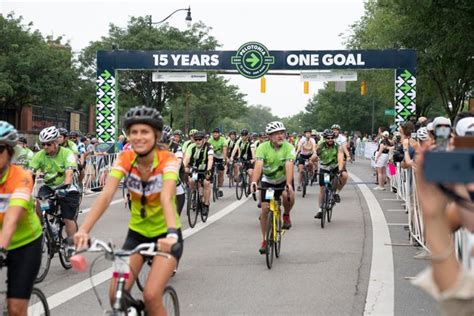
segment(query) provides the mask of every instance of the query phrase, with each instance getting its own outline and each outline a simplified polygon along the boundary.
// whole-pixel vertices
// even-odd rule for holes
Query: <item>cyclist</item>
[[[293,177],[293,163],[295,159],[295,149],[289,142],[285,140],[285,133],[286,129],[282,123],[278,121],[270,122],[266,127],[266,132],[269,137],[269,141],[265,142],[257,149],[255,169],[252,179],[251,187],[254,193],[257,189],[257,183],[262,175],[261,186],[265,188],[283,188],[287,187],[288,191],[280,192],[282,191],[275,192],[275,197],[277,200],[282,192],[284,209],[283,220],[283,229],[291,229],[290,212],[294,204]],[[261,212],[260,219],[263,241],[259,252],[265,255],[267,243],[265,239],[265,233],[269,208],[268,200],[265,198],[266,190],[261,190]]]
[[[190,166],[200,172],[198,180],[203,180],[204,190],[204,200],[203,202],[204,206],[202,211],[204,215],[207,215],[209,211],[210,197],[211,190],[210,189],[210,181],[212,177],[213,154],[214,154],[212,146],[209,143],[205,142],[205,133],[200,131],[194,133],[194,144],[188,147],[184,160],[185,172],[190,173]],[[191,191],[194,187],[194,181],[190,176],[188,180]]]
[[[324,192],[324,173],[328,173],[333,170],[339,174],[339,185],[336,189],[341,190],[342,177],[347,180],[347,172],[344,165],[344,151],[335,141],[335,133],[327,128],[323,133],[322,143],[318,148],[317,152],[320,162],[319,178],[320,192],[318,199],[319,201],[320,208],[318,212],[315,216],[315,218],[321,218],[322,210],[321,211],[322,203],[322,199]],[[334,195],[335,202],[340,203],[340,197],[337,192]]]
[[[14,148],[14,154],[12,158],[12,163],[16,165],[18,165],[24,168],[27,168],[29,163],[34,155],[33,151],[27,147],[27,141],[25,137],[19,136],[17,143],[17,144]]]
[[[309,168],[313,169],[313,163],[316,159],[316,144],[315,140],[311,136],[311,129],[307,128],[304,131],[304,136],[299,140],[296,153],[298,164],[298,168],[299,174],[297,191],[301,191],[302,177],[306,160],[310,161],[309,162]]]
[[[31,194],[33,186],[33,181],[31,175],[21,167],[11,163],[18,137],[16,129],[9,123],[0,120],[0,267],[8,266],[7,277],[9,281],[7,285],[7,302],[9,315],[27,315],[28,303],[33,287],[36,276],[39,270],[41,261],[42,229],[39,219],[35,212]]]
[[[338,124],[334,124],[331,126],[331,130],[333,131],[335,139],[336,144],[343,149],[345,156],[345,158],[349,161],[351,161],[351,157],[349,152],[348,147],[347,137],[340,133],[341,129],[341,128]]]
[[[184,155],[185,154],[186,154],[188,146],[194,143],[194,139],[193,137],[194,133],[198,132],[199,131],[195,129],[191,129],[189,132],[189,139],[183,143],[182,147]]]
[[[167,282],[172,275],[182,253],[182,247],[178,250],[171,247],[176,243],[183,243],[180,220],[176,211],[175,200],[176,183],[178,179],[178,162],[172,153],[156,145],[161,136],[163,125],[162,115],[155,109],[142,106],[131,108],[125,115],[124,124],[129,139],[132,144],[133,151],[125,151],[120,153],[111,171],[104,189],[92,207],[90,212],[74,238],[76,249],[87,247],[90,232],[95,224],[108,207],[119,185],[121,180],[125,178],[124,183],[131,192],[131,218],[129,222],[127,235],[123,248],[129,250],[142,243],[151,242],[157,242],[158,250],[170,253],[174,257],[170,260],[162,257],[154,257],[150,272],[144,290],[144,298],[147,311],[151,315],[164,315],[165,313],[161,297]],[[135,254],[130,257],[129,264],[132,272],[124,285],[128,291],[132,288],[135,279],[142,267],[144,260],[140,254]],[[110,290],[112,302],[115,285],[113,280]]]
[[[231,155],[231,157],[236,157],[240,158],[244,168],[247,172],[250,180],[252,177],[255,153],[255,148],[249,139],[249,130],[245,128],[241,130],[241,138],[237,142]],[[238,165],[234,163],[234,179],[238,179]]]
[[[73,174],[75,169],[77,169],[77,160],[75,154],[69,149],[58,144],[59,132],[55,125],[42,130],[39,135],[39,141],[44,149],[36,153],[28,166],[36,175],[36,171],[42,171],[44,179],[44,184],[54,188],[64,184],[69,187],[61,191],[58,197],[58,202],[60,206],[62,219],[65,225],[66,231],[68,236],[72,236],[76,231],[76,225],[75,221],[80,201],[80,195],[78,191],[78,185],[73,180]]]
[[[77,153],[78,161],[78,169],[79,173],[78,182],[82,187],[82,183],[84,176],[85,161],[86,155],[86,146],[83,141],[84,141],[79,132],[75,131],[72,131],[68,133],[69,141],[73,143],[77,146],[78,154]]]
[[[213,156],[213,163],[217,166],[218,172],[218,178],[219,196],[222,197],[223,193],[221,189],[223,185],[224,181],[224,173],[225,165],[227,158],[227,153],[228,147],[226,140],[224,136],[220,134],[220,128],[215,128],[212,133],[212,137],[210,138],[208,142],[213,148],[214,155]]]
[[[180,145],[181,147],[182,143],[182,131],[180,130],[176,130],[172,132],[174,133],[173,134],[172,141]]]
[[[237,141],[236,132],[235,130],[231,130],[228,135],[227,142],[227,157],[226,157],[228,162],[232,160],[232,161],[236,159],[236,157],[235,156],[231,156],[234,151],[235,145]],[[226,174],[230,175],[234,172],[233,167],[233,165],[229,163],[226,164],[227,169]]]
[[[68,139],[68,134],[69,136],[68,130],[65,128],[58,128],[59,136],[58,141],[59,145],[63,147],[68,148],[75,154],[77,155],[79,152],[76,144],[72,141]]]

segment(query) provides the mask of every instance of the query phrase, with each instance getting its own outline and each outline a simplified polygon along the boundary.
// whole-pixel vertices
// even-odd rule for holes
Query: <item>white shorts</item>
[[[389,156],[388,154],[381,154],[378,159],[376,163],[375,161],[375,167],[379,168],[386,167],[387,167]]]

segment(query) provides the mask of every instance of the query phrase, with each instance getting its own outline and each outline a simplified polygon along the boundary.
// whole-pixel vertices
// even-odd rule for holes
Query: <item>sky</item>
[[[38,29],[44,35],[63,36],[72,46],[73,51],[77,52],[88,45],[90,41],[95,41],[108,34],[109,23],[125,28],[131,16],[152,15],[154,21],[162,20],[176,9],[191,7],[193,22],[201,21],[211,28],[210,35],[214,36],[221,45],[220,50],[236,50],[243,44],[250,41],[260,42],[270,50],[329,50],[344,49],[342,34],[350,35],[350,26],[361,18],[364,12],[364,0],[231,0],[189,0],[185,1],[151,0],[120,1],[114,0],[92,1],[86,0],[22,1],[0,0],[0,11],[3,15],[14,11],[16,16],[23,16],[25,23],[32,21],[34,29]],[[311,97],[323,86],[323,82],[310,82],[309,94],[303,94],[303,84],[298,76],[266,76],[266,93],[260,93],[260,80],[251,80],[239,75],[225,76],[230,79],[231,84],[237,85],[244,94],[249,105],[263,105],[271,108],[273,114],[282,117],[293,115],[303,110]],[[182,30],[186,29],[185,19],[186,11],[175,13],[167,22],[172,26]]]

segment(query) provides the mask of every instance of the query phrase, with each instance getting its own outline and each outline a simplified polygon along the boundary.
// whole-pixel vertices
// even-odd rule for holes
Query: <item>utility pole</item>
[[[185,113],[184,117],[185,121],[185,134],[188,135],[189,131],[189,100],[190,94],[189,89],[186,94],[185,101]]]
[[[375,99],[373,99],[372,102],[372,124],[371,133],[373,136],[374,132],[374,113],[375,103]]]

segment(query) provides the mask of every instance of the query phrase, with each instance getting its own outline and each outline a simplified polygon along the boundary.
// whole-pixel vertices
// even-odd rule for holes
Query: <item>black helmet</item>
[[[220,133],[220,129],[219,128],[215,128],[212,132],[215,133]]]
[[[237,134],[235,130],[231,130],[229,133],[229,135],[233,135],[231,134],[236,135]]]
[[[311,128],[305,128],[304,131],[305,132],[303,133],[310,132],[311,134],[312,130]]]
[[[65,136],[69,136],[67,135],[69,134],[67,129],[62,127],[60,128],[58,128],[59,135]]]
[[[68,136],[71,137],[78,137],[80,136],[78,132],[76,131],[73,131],[69,132]]]
[[[333,131],[329,129],[325,129],[323,132],[323,137],[325,138],[330,137],[334,137],[334,133]]]
[[[124,125],[127,130],[134,124],[146,124],[160,131],[164,130],[163,129],[163,119],[159,111],[156,109],[143,106],[139,106],[132,108],[125,114],[124,121]]]
[[[249,130],[245,128],[243,128],[240,133],[242,136],[245,136],[249,134]]]
[[[195,133],[194,134],[193,136],[194,140],[199,140],[203,139],[206,135],[205,132],[201,131],[199,131]]]
[[[27,140],[26,137],[22,136],[21,135],[18,139],[18,141],[22,143],[27,144]]]

